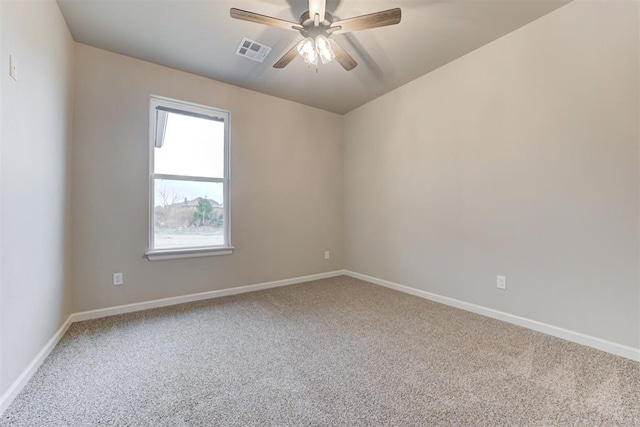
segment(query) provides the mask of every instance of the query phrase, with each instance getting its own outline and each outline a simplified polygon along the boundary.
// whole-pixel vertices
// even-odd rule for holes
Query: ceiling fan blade
[[[319,16],[319,22],[323,22],[325,18],[326,0],[308,0],[309,8],[309,17],[313,20],[317,13]]]
[[[231,8],[230,11],[231,18],[247,21],[280,28],[292,30],[298,30],[303,28],[297,23],[291,22],[284,20],[239,9]]]
[[[276,62],[273,66],[275,68],[281,69],[285,67],[298,55],[297,48],[299,42],[296,42],[296,44]]]
[[[398,24],[401,20],[401,8],[395,8],[387,10],[337,21],[331,24],[331,28],[342,27],[332,32],[337,34],[358,31],[366,29]]]
[[[330,43],[336,57],[336,61],[347,71],[349,71],[356,67],[358,64],[336,41],[331,38],[329,38]]]

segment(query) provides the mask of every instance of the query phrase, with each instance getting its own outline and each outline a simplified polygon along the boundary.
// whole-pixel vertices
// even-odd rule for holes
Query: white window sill
[[[229,255],[233,253],[235,247],[229,246],[224,246],[226,247],[183,249],[174,249],[147,251],[144,256],[150,261],[156,261],[174,259],[188,258],[203,257],[223,255]]]

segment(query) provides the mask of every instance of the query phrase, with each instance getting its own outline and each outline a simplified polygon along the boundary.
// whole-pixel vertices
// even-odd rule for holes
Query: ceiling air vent
[[[236,51],[236,54],[243,57],[262,63],[266,57],[270,52],[272,48],[258,43],[245,37],[243,38]]]

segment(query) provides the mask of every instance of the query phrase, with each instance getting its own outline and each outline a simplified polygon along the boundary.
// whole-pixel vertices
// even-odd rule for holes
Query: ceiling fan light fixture
[[[318,56],[315,52],[304,59],[307,64],[317,66],[318,64]]]
[[[327,37],[323,35],[317,35],[315,42],[315,46],[318,53],[321,59],[323,64],[328,63],[335,59],[335,54],[333,50]]]
[[[314,41],[311,37],[306,38],[298,44],[298,52],[304,59],[307,64],[316,65],[318,64],[318,56],[315,45]]]

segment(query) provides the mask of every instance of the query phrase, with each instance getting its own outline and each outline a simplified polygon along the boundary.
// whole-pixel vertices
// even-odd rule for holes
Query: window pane
[[[174,113],[167,113],[166,127],[164,137],[164,145],[160,148],[154,148],[154,172],[158,174],[220,178],[224,178],[224,122],[211,120]]]
[[[220,246],[224,245],[223,184],[203,182],[155,179],[154,222],[154,249],[184,248],[189,247]]]

